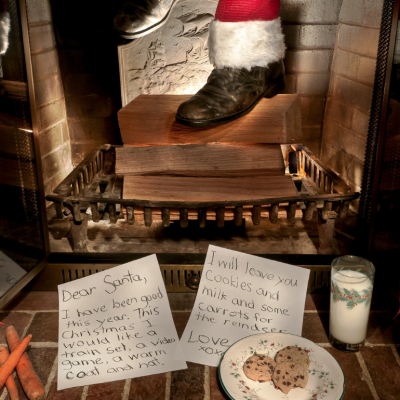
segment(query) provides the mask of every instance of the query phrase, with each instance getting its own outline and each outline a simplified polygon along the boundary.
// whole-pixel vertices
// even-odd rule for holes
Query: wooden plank
[[[259,175],[284,176],[285,170],[281,149],[279,145],[257,144],[196,144],[194,145],[182,145],[120,148],[116,148],[116,174],[131,175],[162,175],[199,176],[240,176]]]
[[[126,176],[124,181],[123,198],[130,199],[156,201],[164,200],[169,201],[183,201],[187,202],[194,201],[233,201],[257,199],[296,196],[296,192],[294,184],[290,176],[269,177],[225,178],[183,177],[159,176]]]
[[[122,140],[124,144],[186,144],[218,142],[278,143],[294,143],[301,138],[301,122],[300,101],[297,94],[288,94],[286,95],[279,95],[271,99],[262,99],[252,112],[237,120],[226,124],[208,128],[192,128],[181,125],[175,121],[175,114],[180,104],[192,96],[184,95],[141,95],[121,109],[118,113],[118,117]]]

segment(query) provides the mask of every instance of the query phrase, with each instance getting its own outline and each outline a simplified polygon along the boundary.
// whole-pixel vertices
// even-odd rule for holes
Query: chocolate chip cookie
[[[271,381],[274,370],[276,363],[273,359],[266,355],[260,354],[254,354],[246,360],[243,366],[244,374],[250,379],[261,383]]]
[[[310,360],[307,353],[303,348],[294,346],[288,346],[276,353],[275,359],[276,363],[288,362],[301,363],[305,364],[307,368],[310,364]]]
[[[283,393],[288,394],[290,390],[296,387],[305,388],[307,384],[308,378],[307,366],[303,363],[296,364],[293,362],[288,361],[277,364],[273,374],[273,381],[276,387],[282,390]]]

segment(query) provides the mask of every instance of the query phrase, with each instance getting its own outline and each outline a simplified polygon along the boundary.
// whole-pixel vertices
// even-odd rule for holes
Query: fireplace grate
[[[57,285],[69,282],[101,272],[119,265],[117,264],[78,264],[74,265],[68,264],[51,264],[44,270],[30,289],[31,290],[57,290]],[[168,293],[195,293],[202,274],[203,264],[161,264],[160,267],[162,277]],[[312,266],[300,266],[310,270],[310,274],[307,293],[325,293],[329,290],[331,266]]]

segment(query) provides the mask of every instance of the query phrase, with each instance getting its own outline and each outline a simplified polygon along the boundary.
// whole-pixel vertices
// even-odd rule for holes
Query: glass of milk
[[[355,352],[361,350],[364,346],[369,316],[375,269],[374,265],[369,261],[363,258],[355,256],[342,256],[337,258],[332,262],[331,277],[330,310],[329,333],[329,340],[332,346],[343,351]]]

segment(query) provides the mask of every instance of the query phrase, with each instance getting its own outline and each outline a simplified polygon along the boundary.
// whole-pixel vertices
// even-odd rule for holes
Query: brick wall
[[[325,105],[329,86],[332,58],[337,31],[337,27],[342,0],[281,0],[281,8],[280,12],[287,49],[285,62],[287,77],[287,84],[286,93],[299,93],[301,97],[303,136],[303,142],[317,155],[319,154],[321,134],[322,134]]]
[[[360,191],[371,102],[381,15],[383,0],[343,0],[339,17],[338,33],[335,45],[332,64],[329,90],[325,113],[323,134],[321,142],[321,158],[326,163],[336,172],[342,176],[353,189]],[[357,208],[357,201],[352,205]]]
[[[121,101],[117,47],[117,36],[113,30],[112,20],[122,1],[111,2],[107,0],[73,0],[67,1],[51,0],[52,12],[61,70],[62,81],[65,94],[67,121],[70,135],[72,164],[76,165],[95,147],[106,143],[113,144],[121,144],[117,117],[117,112],[121,107]]]
[[[52,191],[66,176],[72,170],[69,132],[66,119],[65,100],[60,71],[59,62],[53,28],[50,5],[48,0],[28,0],[27,6],[32,64],[37,109],[40,147],[43,170],[43,176],[46,194],[52,193]]]

